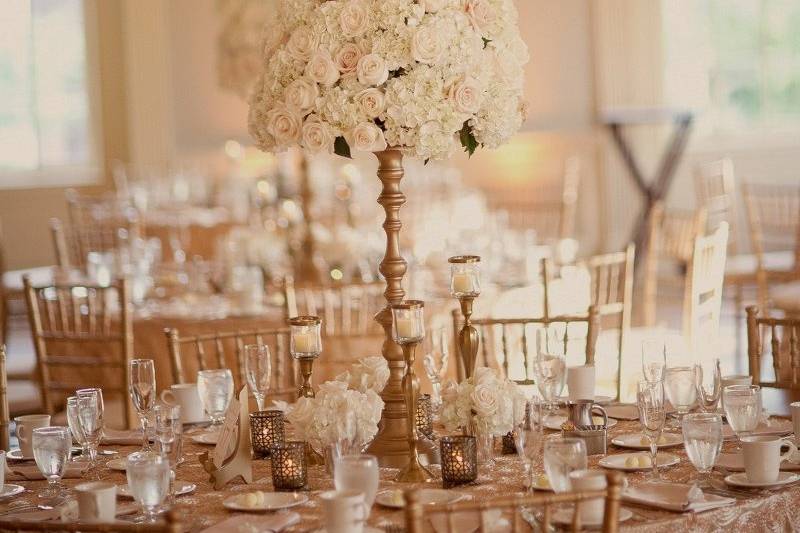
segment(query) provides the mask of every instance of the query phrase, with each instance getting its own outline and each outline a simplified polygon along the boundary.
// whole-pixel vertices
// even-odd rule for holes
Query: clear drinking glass
[[[559,353],[539,353],[534,360],[533,364],[534,368],[534,374],[537,387],[545,403],[545,408],[547,415],[553,409],[558,397],[561,393],[564,387],[566,379],[566,359],[564,355]]]
[[[664,387],[667,398],[676,410],[678,418],[681,419],[689,412],[694,405],[697,399],[697,392],[695,382],[695,367],[685,366],[680,367],[670,367],[665,370],[664,377]],[[681,426],[677,423],[673,427],[678,428]]]
[[[666,346],[663,342],[652,339],[649,339],[642,342],[642,370],[645,381],[652,382],[662,381],[664,377],[664,373],[666,366]]]
[[[722,415],[714,413],[695,413],[686,415],[682,421],[684,445],[689,459],[699,473],[697,484],[702,487],[710,486],[709,477],[720,452],[722,441]]]
[[[82,432],[78,418],[78,400],[76,396],[67,397],[66,409],[67,421],[74,440],[81,448],[81,456],[73,460],[77,462],[88,462],[91,460],[90,451],[85,437]]]
[[[717,412],[722,390],[721,383],[721,375],[720,360],[716,357],[713,361],[713,370],[711,378],[710,388],[704,379],[704,373],[701,365],[695,365],[695,383],[697,399],[700,409],[704,412]]]
[[[198,392],[205,410],[209,416],[213,426],[217,426],[221,425],[226,411],[233,395],[233,377],[230,369],[217,369],[213,370],[205,370],[199,371],[197,380]]]
[[[170,469],[168,460],[157,453],[149,451],[131,453],[127,459],[126,472],[129,489],[136,502],[142,506],[144,522],[155,522],[157,514],[168,492],[170,484]]]
[[[156,386],[154,364],[153,359],[133,359],[130,363],[129,393],[131,397],[133,404],[139,416],[141,424],[143,436],[143,443],[142,450],[147,451],[150,447],[147,430],[148,418],[155,404],[156,394]]]
[[[101,402],[98,390],[81,390],[77,399],[77,421],[82,435],[86,442],[89,454],[90,465],[89,470],[94,474],[96,463],[97,451],[102,438],[102,417]]]
[[[442,404],[441,391],[441,384],[448,367],[449,351],[447,328],[435,328],[430,333],[423,341],[424,350],[423,363],[426,374],[432,384],[431,406],[434,413],[438,413]]]
[[[567,438],[556,436],[545,440],[543,454],[545,471],[552,487],[555,492],[559,493],[571,490],[569,475],[571,471],[586,469],[588,464],[586,447],[583,440],[575,438]]]
[[[657,462],[658,441],[663,431],[666,419],[666,413],[663,382],[650,382],[643,380],[638,383],[637,398],[639,417],[643,432],[649,441],[652,466],[650,480],[660,480]]]
[[[104,427],[104,403],[103,396],[101,388],[85,388],[83,389],[78,389],[75,394],[76,397],[80,397],[86,395],[94,395],[97,397],[99,410],[101,433],[101,438]]]
[[[372,508],[379,485],[379,471],[377,457],[370,455],[345,455],[334,460],[334,483],[336,490],[356,490],[365,494],[364,501],[369,512]]]
[[[170,504],[174,499],[174,483],[177,476],[177,468],[182,460],[182,424],[180,418],[180,405],[157,405],[155,408],[155,441],[158,453],[168,460],[170,468],[170,479],[169,496]]]
[[[732,385],[723,388],[723,403],[728,423],[736,435],[740,445],[742,437],[751,433],[757,428],[762,409],[761,390],[759,385]]]
[[[48,482],[48,488],[38,495],[42,498],[53,500],[63,496],[66,490],[61,484],[61,480],[65,472],[69,460],[72,442],[72,436],[68,427],[56,426],[50,426],[34,429],[32,433],[32,443],[34,459],[39,470]]]
[[[269,346],[260,344],[249,344],[244,346],[245,368],[246,377],[248,385],[256,401],[259,411],[266,409],[264,404],[266,395],[269,391],[271,378],[271,356]]]
[[[544,430],[541,409],[541,403],[535,400],[531,400],[523,402],[518,402],[515,406],[515,419],[514,440],[516,451],[529,475],[529,483],[528,490],[532,491],[534,487],[535,472],[534,467],[534,461],[541,456],[544,437]]]

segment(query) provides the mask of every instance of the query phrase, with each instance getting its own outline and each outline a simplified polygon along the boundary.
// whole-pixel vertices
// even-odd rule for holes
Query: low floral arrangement
[[[352,150],[372,152],[394,147],[423,160],[447,158],[459,144],[471,155],[478,146],[493,148],[505,143],[519,128],[525,117],[522,88],[528,52],[518,30],[514,0],[283,0],[277,26],[269,28],[263,48],[263,70],[250,97],[249,129],[259,148],[266,151],[279,151],[298,144],[310,152],[332,152],[349,158]]]
[[[365,394],[369,389],[379,394],[387,384],[390,374],[388,364],[385,358],[381,356],[370,356],[360,360],[352,366],[350,370],[339,375],[334,379],[347,383],[349,389],[356,390]]]
[[[457,385],[452,381],[443,391],[443,407],[440,419],[448,431],[471,428],[480,433],[495,435],[503,435],[513,430],[516,421],[514,417],[520,414],[515,412],[514,406],[525,401],[524,395],[516,383],[501,376],[493,369],[486,367],[478,367],[473,376]]]

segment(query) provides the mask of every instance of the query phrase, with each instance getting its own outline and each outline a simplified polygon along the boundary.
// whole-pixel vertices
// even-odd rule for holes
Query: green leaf
[[[335,138],[334,147],[334,153],[340,156],[352,159],[350,148],[347,142],[343,136],[339,136]]]
[[[483,48],[485,49],[492,40],[484,37],[482,37],[483,43]]]
[[[469,154],[470,158],[478,147],[478,143],[472,132],[468,122],[464,122],[462,129],[460,131],[460,141],[465,150]]]

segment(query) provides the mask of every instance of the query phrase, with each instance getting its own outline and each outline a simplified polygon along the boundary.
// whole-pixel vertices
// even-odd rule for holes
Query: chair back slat
[[[800,318],[796,317],[779,318],[768,316],[761,317],[758,306],[748,306],[746,310],[747,320],[748,354],[749,372],[753,377],[753,383],[763,386],[790,389],[796,389],[800,384]],[[770,347],[774,380],[765,379],[762,374],[765,354],[765,347]]]
[[[740,236],[738,232],[738,217],[736,185],[733,162],[728,158],[715,161],[711,161],[695,168],[695,189],[698,205],[705,208],[707,215],[707,231],[712,232],[716,231],[722,222],[726,222],[729,227],[728,253],[736,254],[738,250],[738,240]]]

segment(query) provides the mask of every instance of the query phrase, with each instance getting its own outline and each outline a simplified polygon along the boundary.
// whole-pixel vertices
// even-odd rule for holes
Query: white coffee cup
[[[78,504],[79,520],[89,522],[113,522],[116,517],[116,485],[108,482],[97,481],[78,484],[75,488]]]
[[[584,469],[570,472],[569,476],[572,490],[577,492],[584,491],[592,491],[605,489],[607,485],[606,473],[601,470]],[[581,523],[589,525],[601,524],[604,518],[605,498],[594,498],[578,503],[578,511]]]
[[[795,443],[800,442],[800,402],[794,402],[790,404],[793,427],[795,438]]]
[[[748,375],[729,375],[721,377],[721,390],[724,390],[726,386],[739,385],[752,385],[752,376]],[[720,395],[720,406],[724,411],[724,402],[723,395]]]
[[[15,417],[16,427],[16,434],[23,457],[28,458],[33,457],[32,433],[34,429],[50,426],[51,416],[46,414],[33,414]]]
[[[797,452],[797,447],[790,440],[775,436],[759,435],[761,436],[746,436],[741,438],[741,442],[746,476],[749,481],[755,483],[772,483],[778,479],[781,461],[789,458]],[[790,448],[788,452],[781,454],[781,449],[784,445]]]
[[[327,533],[361,533],[369,511],[364,501],[365,497],[363,492],[350,490],[337,491],[333,490],[322,493],[320,497],[322,504],[325,528]]]
[[[189,383],[187,384],[172,384],[169,389],[162,390],[160,397],[163,402],[174,405],[179,405],[181,409],[180,419],[183,424],[208,421],[198,393],[197,385]]]
[[[581,366],[572,366],[567,368],[567,375],[568,397],[570,401],[583,400],[595,400],[595,392],[596,374],[594,365],[583,365]]]

